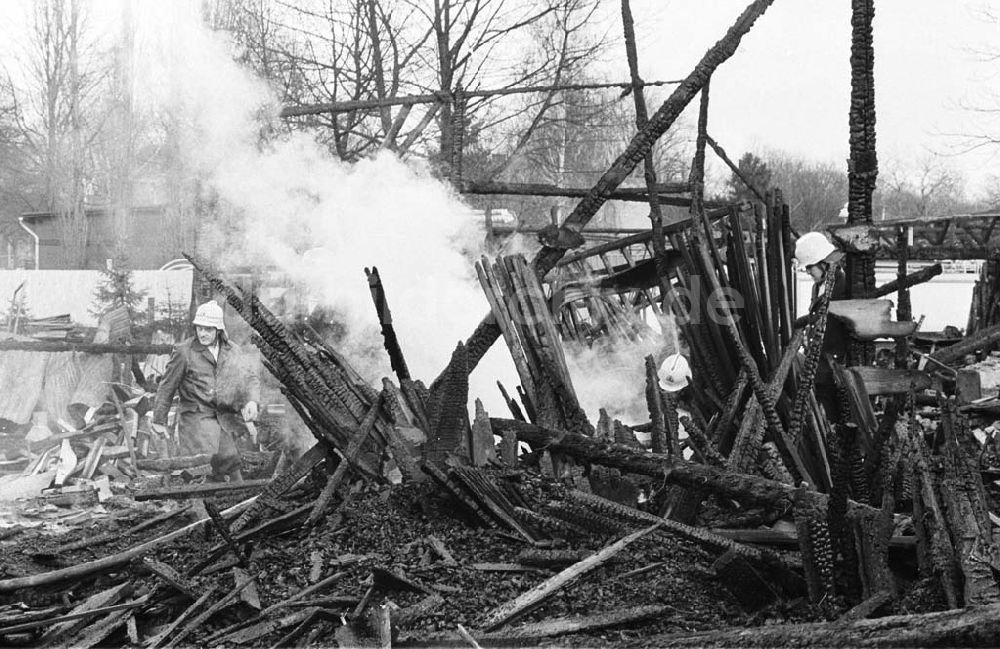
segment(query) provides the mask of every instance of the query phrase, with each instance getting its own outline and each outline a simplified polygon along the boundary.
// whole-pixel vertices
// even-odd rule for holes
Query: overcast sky
[[[776,148],[840,164],[848,157],[848,113],[850,86],[850,0],[776,0],[745,38],[736,54],[719,69],[711,85],[709,132],[734,158],[748,149],[763,147]],[[992,47],[1000,53],[1000,25],[983,19],[984,0],[876,0],[874,29],[877,148],[881,161],[914,159],[928,151],[954,154],[958,141],[941,134],[981,132],[986,126],[961,106],[962,102],[983,102],[1000,90],[1000,60],[988,65],[972,50]],[[639,34],[640,64],[645,79],[671,79],[685,76],[708,48],[716,42],[748,3],[744,0],[631,0]],[[971,190],[980,187],[990,174],[1000,175],[1000,146],[992,150],[953,156],[946,161],[969,177]]]
[[[809,158],[843,164],[848,155],[850,0],[776,0],[743,40],[738,52],[717,71],[711,89],[710,133],[735,158],[748,150],[767,148],[786,150]],[[961,141],[942,134],[983,132],[989,127],[980,117],[962,108],[963,103],[988,103],[991,95],[1000,97],[1000,61],[985,64],[975,50],[1000,49],[1000,24],[982,18],[989,0],[876,0],[875,37],[877,132],[877,145],[881,163],[912,160],[931,152],[953,154],[946,162],[968,177],[970,190],[978,190],[992,176],[1000,176],[1000,146],[956,156]],[[646,80],[682,78],[704,52],[717,41],[746,5],[748,0],[632,0],[639,38],[640,67]],[[12,35],[16,40],[27,0],[0,0],[0,56],[8,52]],[[619,0],[606,0],[608,29],[616,35],[620,32]],[[117,5],[117,0],[97,0],[99,14]],[[614,77],[628,78],[623,55]],[[694,123],[697,100],[686,116]],[[999,119],[994,130],[1000,134]]]

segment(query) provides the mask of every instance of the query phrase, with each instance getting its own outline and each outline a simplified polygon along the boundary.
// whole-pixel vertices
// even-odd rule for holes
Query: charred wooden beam
[[[377,109],[394,106],[410,106],[422,104],[442,104],[454,101],[454,97],[448,92],[435,92],[435,93],[364,100],[345,101],[297,106],[286,106],[282,108],[280,115],[285,118],[321,114],[334,114]],[[617,88],[628,90],[633,86],[630,82],[617,83],[557,84],[526,86],[509,88],[462,91],[462,95],[467,98],[477,98],[533,93],[580,90],[608,89]],[[675,80],[645,82],[644,85],[655,86],[674,85],[682,82]]]
[[[752,505],[764,505],[790,511],[794,508],[795,488],[771,480],[686,461],[682,459],[641,451],[618,444],[606,444],[585,436],[563,431],[554,431],[532,424],[506,419],[490,418],[495,432],[514,431],[520,440],[533,445],[546,446],[552,451],[560,452],[585,462],[606,466],[641,475],[646,475],[684,486],[704,489]],[[798,496],[805,502],[813,502],[825,509],[828,505],[828,496],[817,492],[806,491]],[[848,511],[878,512],[867,506],[849,500]]]
[[[154,489],[139,491],[134,494],[134,500],[141,501],[161,499],[168,500],[182,500],[186,499],[210,497],[248,490],[256,490],[269,484],[270,480],[264,479],[262,480],[247,480],[240,482],[236,482],[212,484],[188,485],[159,489]]]
[[[385,348],[389,356],[391,367],[400,381],[410,379],[409,371],[393,325],[392,316],[387,300],[384,287],[377,268],[373,266],[371,269],[365,268],[367,278],[381,328]]]
[[[941,274],[943,270],[940,263],[936,263],[932,265],[910,274],[904,276],[902,280],[899,279],[888,282],[876,288],[872,293],[871,298],[877,298],[882,297],[906,288],[928,281],[934,277]]]
[[[459,186],[459,191],[464,194],[481,195],[501,195],[582,198],[586,196],[589,190],[585,188],[560,187],[555,185],[540,183],[483,182],[463,181]],[[638,188],[620,188],[609,194],[609,200],[616,200],[628,202],[648,202],[651,195],[665,204],[688,207],[691,199],[675,196],[689,191],[689,186],[685,183],[667,183],[665,184],[655,184],[653,190]]]
[[[733,163],[724,150],[710,135],[706,134],[705,139],[708,145],[712,148],[715,153],[737,177],[760,201],[765,202],[766,198],[761,192],[743,173],[736,164]]]
[[[1000,324],[981,330],[972,336],[968,336],[960,342],[937,351],[929,355],[930,359],[946,364],[954,363],[968,354],[973,354],[977,351],[991,346],[1000,341]]]

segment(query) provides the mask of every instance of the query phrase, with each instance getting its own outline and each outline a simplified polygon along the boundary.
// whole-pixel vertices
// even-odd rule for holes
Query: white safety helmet
[[[219,330],[225,332],[224,316],[222,307],[216,301],[209,301],[199,306],[193,320],[193,325],[198,326],[211,327]]]
[[[687,360],[683,355],[676,353],[670,355],[664,359],[658,371],[658,377],[661,388],[669,392],[676,392],[686,387],[689,383],[692,377],[691,369]]]
[[[836,251],[836,248],[822,232],[809,232],[798,238],[795,245],[795,251],[794,255],[796,260],[800,266],[804,267],[816,264],[824,260],[832,253]]]

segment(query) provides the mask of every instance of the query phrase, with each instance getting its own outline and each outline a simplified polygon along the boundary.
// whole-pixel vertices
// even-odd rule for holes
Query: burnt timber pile
[[[1000,469],[992,422],[1000,412],[1000,400],[984,396],[989,350],[1000,341],[996,316],[997,264],[986,266],[971,309],[966,338],[915,356],[908,289],[941,273],[939,266],[908,274],[907,259],[928,254],[908,243],[914,223],[870,224],[875,172],[870,0],[853,2],[850,219],[832,232],[845,253],[852,300],[830,302],[830,279],[809,322],[796,323],[790,214],[779,190],[751,187],[758,200],[733,206],[704,201],[704,164],[707,147],[739,173],[708,131],[709,80],[772,0],[755,0],[652,116],[645,112],[627,1],[622,5],[638,130],[623,154],[590,190],[505,186],[477,187],[461,179],[461,150],[452,152],[455,187],[468,191],[582,196],[565,220],[538,232],[542,250],[531,260],[515,254],[481,258],[475,269],[491,311],[430,383],[411,377],[377,269],[365,269],[394,376],[375,388],[318,335],[294,333],[250,291],[241,290],[203,260],[190,260],[252,329],[265,366],[315,440],[312,448],[242,483],[169,485],[107,501],[121,515],[100,527],[71,529],[57,544],[28,530],[0,530],[0,641],[6,646],[518,646],[552,644],[680,646],[997,646],[1000,642],[1000,551],[994,531]],[[655,357],[645,358],[647,421],[622,422],[602,411],[595,423],[582,408],[565,357],[565,345],[633,342],[653,335],[640,313],[647,308],[660,320],[675,320],[693,368],[692,389],[683,402],[658,387]],[[120,460],[137,476],[162,467],[137,460],[132,449],[104,449],[130,440],[127,414],[139,403],[121,405],[33,451],[87,442],[87,465]],[[699,94],[698,144],[689,182],[677,187],[657,182],[649,149]],[[492,344],[503,338],[521,384],[502,391],[509,413],[488,413],[479,401],[468,415],[469,376]],[[848,365],[835,367],[840,415],[833,424],[818,405],[813,389],[829,318],[847,320],[858,340]],[[650,202],[650,231],[585,248],[584,229],[604,201],[622,197]],[[888,256],[899,262],[896,282],[874,286],[873,258]],[[874,340],[892,341],[891,361],[871,364]],[[646,191],[619,187],[642,161]],[[664,224],[662,205],[688,207],[689,217]],[[33,353],[70,350],[19,341],[7,349]],[[976,243],[995,255],[992,224]],[[893,322],[885,296],[893,292],[900,306]],[[726,292],[743,296],[742,304],[715,299]]]

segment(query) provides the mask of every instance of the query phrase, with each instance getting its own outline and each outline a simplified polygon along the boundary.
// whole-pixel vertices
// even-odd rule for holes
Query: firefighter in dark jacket
[[[815,392],[817,400],[824,409],[829,420],[836,422],[840,420],[837,392],[831,362],[845,363],[850,339],[850,332],[846,324],[840,319],[832,315],[827,318],[825,334],[815,380]],[[797,328],[815,322],[821,295],[828,274],[834,266],[832,262],[840,253],[822,232],[811,232],[801,236],[795,243],[795,259],[810,275],[814,282],[811,294],[809,313],[796,321]],[[847,299],[846,274],[837,264],[831,300]]]
[[[255,421],[258,413],[260,382],[255,360],[227,339],[222,308],[214,301],[200,305],[193,320],[196,336],[175,347],[157,390],[151,426],[155,432],[167,435],[167,415],[175,394],[179,395],[179,439],[181,452],[187,455],[211,454],[212,479],[216,481],[242,481],[241,460],[235,440],[247,431],[245,422]]]

